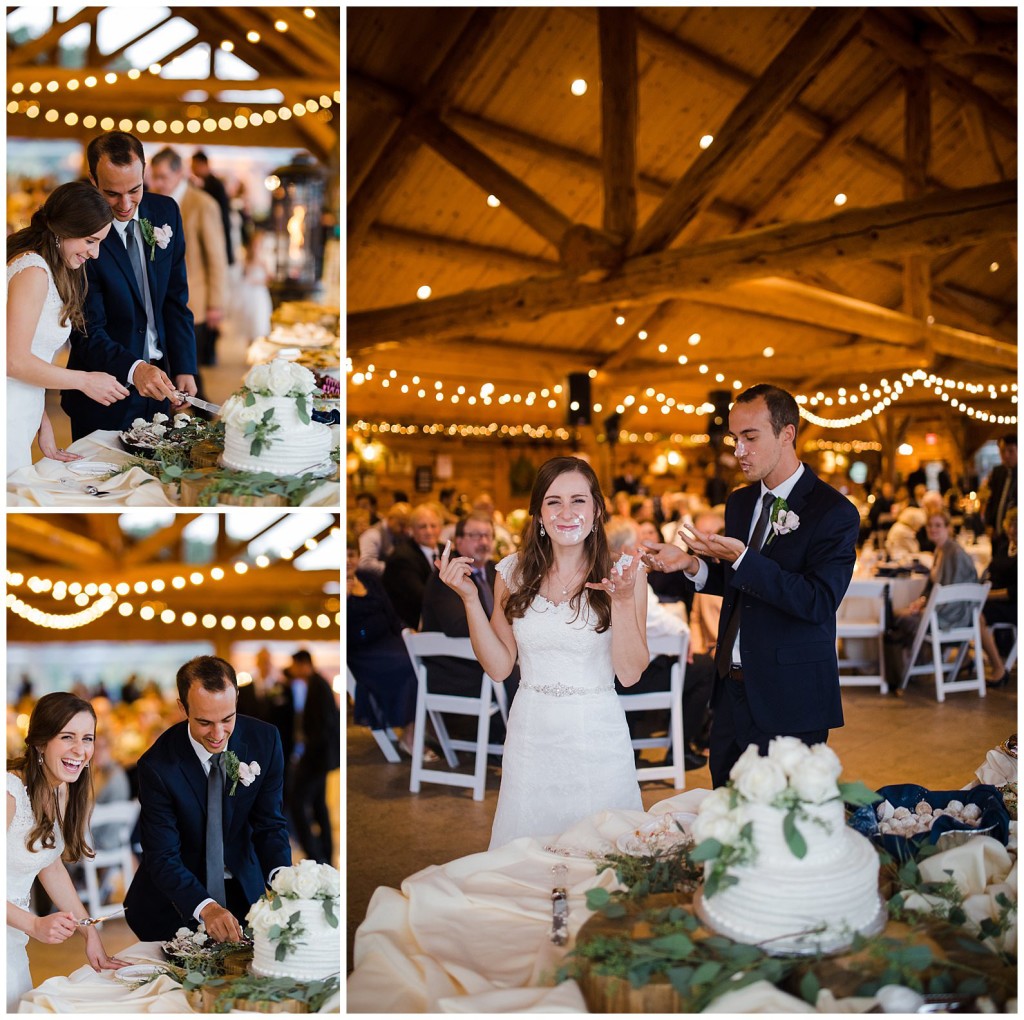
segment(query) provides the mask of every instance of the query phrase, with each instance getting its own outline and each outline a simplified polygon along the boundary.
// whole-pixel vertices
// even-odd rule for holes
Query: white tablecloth
[[[181,506],[175,485],[165,485],[138,467],[104,481],[75,474],[66,463],[44,458],[7,476],[7,506],[86,506],[101,509],[107,506]],[[94,431],[67,448],[89,461],[123,465],[133,459],[120,444],[117,431]],[[339,482],[326,481],[311,492],[303,502],[302,506],[338,506],[340,498]],[[84,489],[89,483],[110,494],[103,497],[89,496]]]
[[[378,887],[355,937],[354,968],[348,982],[347,1011],[351,1013],[547,1013],[588,1012],[581,992],[573,980],[554,986],[552,977],[590,914],[585,905],[585,891],[596,887],[615,888],[614,872],[610,869],[597,876],[594,861],[583,856],[588,851],[609,852],[620,835],[651,819],[642,812],[612,811],[597,814],[551,840],[521,838],[504,847],[424,869],[405,880],[400,890]],[[996,896],[1003,891],[1016,900],[1016,866],[1004,847],[987,836],[931,858],[932,870],[953,872],[970,902],[970,916],[975,922],[997,914]],[[877,1003],[874,998],[836,1000],[824,989],[814,1007],[761,981],[713,1002],[707,1012],[867,1012]],[[559,948],[550,943],[552,866],[564,863],[568,872],[564,882],[570,897],[569,946]],[[694,811],[710,790],[691,790],[655,804],[651,816],[670,811]],[[560,856],[543,848],[552,844],[578,856]],[[1016,929],[1004,938],[1015,945]]]
[[[68,976],[50,978],[22,998],[18,1013],[73,1014],[77,1013],[101,1015],[119,1013],[193,1013],[181,985],[169,977],[162,975],[134,990],[117,978],[114,971],[96,973],[87,963]],[[163,963],[165,959],[158,943],[136,943],[126,949],[117,952],[117,958],[135,963]],[[324,1004],[320,1013],[340,1012],[340,993]]]

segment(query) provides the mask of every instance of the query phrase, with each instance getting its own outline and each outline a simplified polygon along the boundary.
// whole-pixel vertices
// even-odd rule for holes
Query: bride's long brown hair
[[[611,563],[604,527],[605,503],[598,479],[590,465],[577,457],[556,457],[544,463],[537,473],[529,503],[530,522],[524,527],[512,584],[503,608],[507,621],[524,617],[554,562],[550,536],[541,536],[541,508],[544,497],[557,477],[563,474],[577,472],[585,478],[592,497],[594,508],[594,527],[584,540],[584,573],[569,601],[578,618],[585,599],[598,619],[597,633],[607,631],[611,622],[611,603],[609,595],[603,590],[585,589],[586,581],[599,582],[610,573]]]
[[[55,793],[46,776],[42,762],[42,753],[47,743],[64,730],[70,720],[79,713],[86,712],[96,721],[95,711],[89,702],[69,692],[57,692],[43,696],[32,711],[26,741],[26,751],[23,756],[7,760],[7,771],[20,773],[26,787],[36,823],[26,839],[27,848],[34,851],[38,841],[45,850],[56,846],[54,826],[60,824],[65,843],[64,859],[73,861],[96,856],[86,840],[86,829],[92,803],[91,772],[84,768],[77,781],[67,784],[67,801],[61,817]]]
[[[103,195],[92,184],[78,181],[59,185],[47,198],[42,207],[33,214],[29,226],[10,235],[7,240],[7,264],[24,252],[34,252],[40,255],[49,267],[62,302],[60,325],[70,325],[82,333],[86,332],[84,309],[87,281],[85,268],[73,269],[66,264],[60,252],[59,242],[65,239],[78,239],[93,236],[113,221],[113,214]]]

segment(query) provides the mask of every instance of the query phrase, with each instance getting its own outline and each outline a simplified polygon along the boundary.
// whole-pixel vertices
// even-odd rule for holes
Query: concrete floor
[[[490,767],[484,801],[474,802],[470,790],[426,784],[418,795],[409,794],[409,763],[387,764],[367,729],[352,725],[350,712],[347,736],[347,969],[351,970],[353,940],[375,889],[380,886],[400,887],[403,879],[427,867],[487,849],[500,780],[498,770]],[[921,681],[902,698],[881,695],[868,688],[845,688],[843,694],[846,725],[832,734],[829,743],[843,761],[845,781],[859,779],[874,788],[893,783],[915,782],[935,790],[956,789],[968,783],[987,752],[1017,730],[1017,679],[1007,688],[988,692],[984,699],[968,693],[949,695],[942,705]],[[641,787],[645,809],[676,793],[667,782],[647,782]],[[686,772],[687,788],[710,788],[710,772],[707,768]]]

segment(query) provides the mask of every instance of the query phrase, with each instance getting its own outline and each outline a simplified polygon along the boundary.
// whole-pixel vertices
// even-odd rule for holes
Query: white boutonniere
[[[235,795],[238,783],[241,782],[243,786],[249,786],[261,772],[260,766],[255,760],[247,764],[241,761],[234,752],[228,751],[224,753],[224,763],[226,775],[233,782],[228,796]]]
[[[140,218],[139,222],[143,240],[150,246],[150,261],[155,260],[155,251],[158,246],[162,250],[167,248],[173,235],[172,228],[166,224],[161,227],[154,227],[148,219]]]
[[[786,502],[782,497],[777,497],[774,502],[770,516],[770,521],[772,532],[766,545],[770,545],[776,536],[784,535],[796,530],[800,524],[799,516],[794,512],[790,511]]]

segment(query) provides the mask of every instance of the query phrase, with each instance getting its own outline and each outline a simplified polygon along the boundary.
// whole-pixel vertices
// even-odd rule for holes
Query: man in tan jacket
[[[151,185],[155,192],[172,197],[177,201],[181,212],[185,237],[185,257],[188,288],[188,306],[194,315],[198,361],[200,365],[213,364],[213,337],[222,319],[227,296],[228,268],[226,241],[219,207],[215,199],[190,184],[180,155],[171,148],[163,148],[151,160]]]

